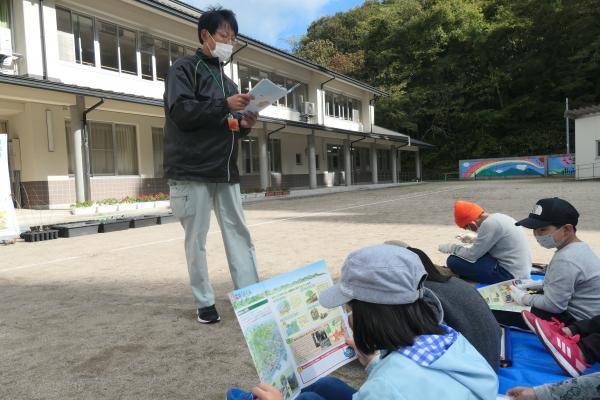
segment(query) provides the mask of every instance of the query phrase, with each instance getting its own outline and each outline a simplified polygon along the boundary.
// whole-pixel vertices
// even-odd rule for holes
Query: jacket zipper
[[[235,136],[234,132],[231,132],[232,140],[231,144],[231,148],[227,161],[227,174],[228,182],[232,181],[231,180],[230,171],[230,165],[235,143]],[[227,98],[225,95],[225,82],[223,78],[223,70],[221,64],[219,67],[220,71],[222,84],[223,92],[224,95],[227,100]]]

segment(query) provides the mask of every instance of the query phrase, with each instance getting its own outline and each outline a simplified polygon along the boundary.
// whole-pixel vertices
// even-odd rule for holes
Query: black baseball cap
[[[567,201],[557,197],[541,199],[537,202],[532,211],[527,218],[518,221],[515,225],[519,226],[523,226],[530,229],[536,229],[548,226],[548,225],[561,226],[568,224],[576,226],[578,222],[579,214],[577,210]]]

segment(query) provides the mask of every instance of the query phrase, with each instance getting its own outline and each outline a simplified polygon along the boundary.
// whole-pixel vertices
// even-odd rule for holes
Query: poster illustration
[[[318,300],[321,292],[333,284],[332,280],[324,262],[320,261],[301,268],[232,292],[229,296],[261,381],[269,383],[278,388],[287,400],[295,398],[303,388],[356,358],[354,350],[346,344],[345,338],[349,329],[342,308],[328,309],[321,307]]]

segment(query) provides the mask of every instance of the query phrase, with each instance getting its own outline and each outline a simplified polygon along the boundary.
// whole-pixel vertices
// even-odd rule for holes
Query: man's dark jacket
[[[239,172],[237,166],[238,139],[248,134],[251,129],[241,129],[239,133],[234,134],[229,130],[227,119],[229,112],[226,98],[238,93],[237,86],[222,71],[218,58],[206,57],[199,48],[194,56],[188,56],[178,59],[171,67],[165,80],[164,108],[165,114],[164,139],[164,173],[166,178],[177,180],[220,183],[224,182],[239,183]],[[225,97],[221,88],[221,75],[223,79]],[[241,114],[233,113],[236,118],[241,122]]]

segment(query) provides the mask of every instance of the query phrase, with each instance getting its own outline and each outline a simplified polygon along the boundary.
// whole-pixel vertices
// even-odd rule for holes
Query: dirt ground
[[[258,378],[226,294],[232,289],[223,244],[214,218],[207,245],[211,275],[217,294],[217,306],[223,319],[220,324],[205,327],[196,322],[183,250],[183,230],[177,223],[114,233],[36,243],[21,243],[0,248],[0,399],[222,399],[229,386],[251,387]],[[556,196],[570,200],[580,212],[579,236],[600,254],[600,182],[581,182],[550,180],[434,183],[289,200],[276,200],[245,205],[246,217],[255,242],[261,278],[266,278],[320,259],[326,260],[332,274],[337,277],[344,258],[351,250],[392,239],[403,240],[428,252],[435,262],[443,263],[445,256],[437,252],[437,244],[451,241],[459,231],[453,224],[452,205],[459,198],[477,201],[489,211],[506,213],[516,218],[526,217],[538,198]],[[364,378],[362,369],[354,362],[336,373],[358,387]],[[542,248],[528,234],[535,262],[548,262],[553,252]]]

